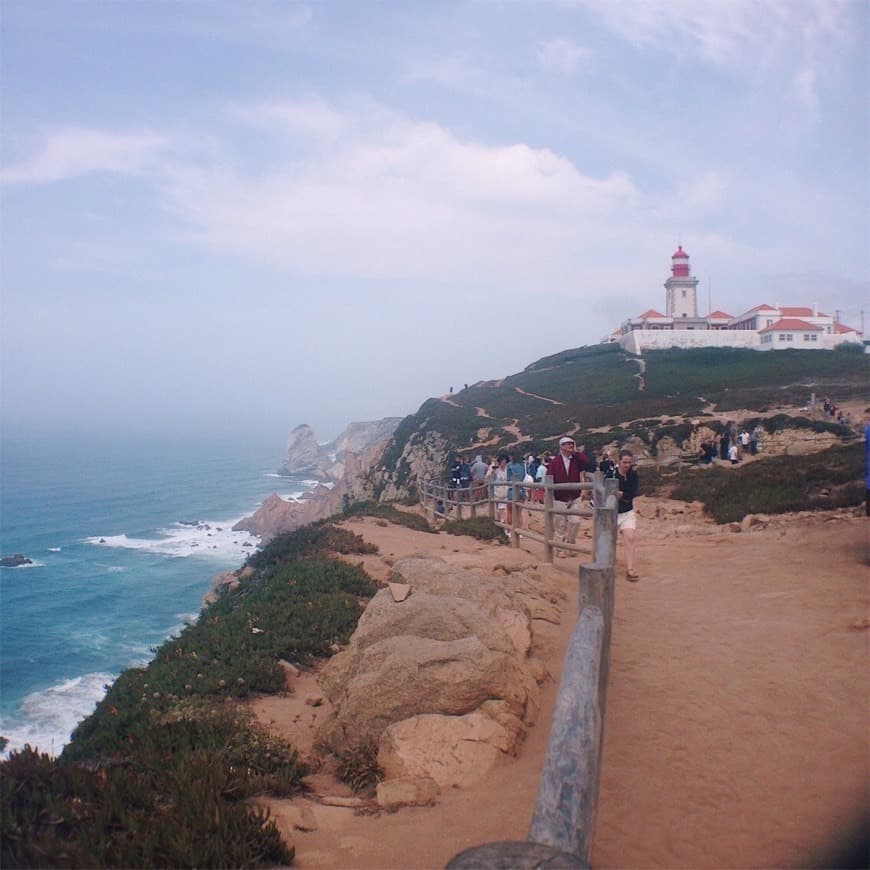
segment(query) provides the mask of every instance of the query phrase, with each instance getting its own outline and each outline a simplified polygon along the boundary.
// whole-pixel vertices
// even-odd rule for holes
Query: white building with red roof
[[[836,318],[819,311],[817,306],[808,307],[761,304],[736,317],[719,310],[700,317],[697,312],[697,291],[698,279],[691,274],[688,254],[680,244],[672,257],[671,276],[665,281],[666,299],[666,314],[652,308],[628,320],[603,341],[620,343],[627,351],[638,354],[647,349],[677,347],[745,347],[759,350],[802,349],[830,349],[844,342],[864,342],[861,332],[838,322]]]

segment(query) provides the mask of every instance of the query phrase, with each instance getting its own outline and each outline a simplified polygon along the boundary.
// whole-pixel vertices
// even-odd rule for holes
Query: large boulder
[[[409,782],[433,780],[440,785],[466,785],[480,777],[502,755],[515,753],[538,709],[538,690],[533,659],[529,658],[533,616],[554,607],[541,581],[514,569],[505,576],[493,577],[451,566],[438,558],[410,557],[394,564],[392,580],[410,586],[410,596],[398,602],[386,588],[373,597],[346,649],[331,659],[321,671],[319,682],[333,706],[335,715],[320,728],[319,741],[337,751],[367,740],[379,745],[379,760],[390,781]]]
[[[324,742],[335,748],[366,741],[378,741],[385,728],[394,723],[424,713],[434,713],[458,716],[475,710],[486,701],[496,699],[505,701],[508,711],[521,720],[532,721],[537,711],[537,684],[528,669],[512,654],[491,650],[475,635],[446,641],[410,635],[401,635],[372,643],[361,650],[345,650],[334,657],[321,673],[320,684],[335,709],[335,719],[327,723],[321,736]]]
[[[467,602],[465,606],[481,613],[484,618],[496,622],[510,639],[517,653],[522,657],[528,654],[531,644],[531,624],[532,612],[527,598],[535,597],[534,587],[522,573],[497,578],[448,565],[442,558],[414,556],[400,560],[393,566],[392,581],[410,585],[414,590],[438,596],[453,597]]]

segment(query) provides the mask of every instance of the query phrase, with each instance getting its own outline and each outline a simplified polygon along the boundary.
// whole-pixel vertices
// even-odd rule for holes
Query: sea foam
[[[58,755],[69,741],[72,732],[78,723],[92,712],[105,693],[105,687],[115,679],[114,675],[103,673],[91,673],[61,682],[47,689],[26,695],[22,700],[16,713],[0,724],[0,733],[9,740],[4,757],[13,750],[21,750],[27,744],[53,756]]]
[[[235,520],[224,522],[179,522],[160,530],[156,538],[135,537],[124,534],[86,537],[83,542],[100,547],[136,550],[169,557],[182,557],[195,556],[224,559],[234,557],[245,557],[257,545],[258,539],[248,532],[231,530]]]

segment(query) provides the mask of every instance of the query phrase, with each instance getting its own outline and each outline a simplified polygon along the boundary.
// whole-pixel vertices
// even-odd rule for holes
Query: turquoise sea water
[[[286,497],[309,490],[314,482],[276,477],[283,445],[248,438],[170,439],[49,438],[4,436],[0,453],[0,547],[4,556],[19,552],[34,561],[32,566],[0,569],[0,734],[10,739],[9,750],[29,743],[55,755],[62,749],[76,723],[91,711],[105,688],[123,668],[149,661],[153,648],[196,616],[216,572],[240,566],[258,540],[230,529],[238,519],[251,513],[273,490]]]

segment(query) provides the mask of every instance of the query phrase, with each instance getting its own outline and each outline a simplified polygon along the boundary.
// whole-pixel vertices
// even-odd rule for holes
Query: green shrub
[[[441,531],[455,535],[466,535],[485,541],[494,540],[502,544],[508,543],[507,539],[502,528],[488,517],[479,517],[453,521],[447,521]]]
[[[419,514],[399,510],[392,505],[372,501],[353,502],[342,514],[347,517],[360,516],[368,516],[383,519],[395,525],[400,525],[416,531],[435,532],[426,519]],[[417,505],[419,501],[415,500],[411,504]]]
[[[291,863],[292,857],[267,814],[242,802],[265,791],[283,797],[297,791],[307,770],[292,747],[265,734],[249,716],[244,716],[232,700],[252,692],[283,691],[285,675],[277,660],[330,656],[333,643],[346,643],[362,611],[361,600],[375,594],[376,585],[362,568],[330,557],[330,552],[363,553],[374,551],[360,537],[326,522],[278,538],[249,560],[250,575],[203,610],[199,620],[163,644],[147,667],[127,669],[118,677],[92,715],[79,724],[61,757],[56,761],[27,749],[2,764],[2,859],[6,866],[107,866],[250,867]]]
[[[248,807],[242,800],[263,790],[264,781],[284,781],[283,794],[297,789],[305,768],[296,761],[295,753],[270,738],[270,751],[282,758],[256,768],[256,756],[235,745],[240,723],[218,717],[208,720],[162,722],[149,732],[146,742],[130,744],[130,755],[105,765],[79,764],[64,756],[56,760],[27,748],[2,763],[2,841],[0,856],[3,866],[33,867],[252,867],[291,863],[293,858],[266,812]],[[283,766],[280,777],[274,777],[274,770]]]
[[[863,495],[861,481],[864,470],[863,443],[835,446],[823,452],[798,457],[786,456],[772,457],[737,467],[712,467],[699,472],[683,472],[672,492],[672,497],[683,500],[704,502],[706,513],[720,523],[738,521],[748,514],[755,513],[775,514],[796,511],[859,504]]]
[[[340,780],[347,784],[355,793],[369,794],[373,793],[377,783],[383,779],[384,773],[377,762],[378,746],[373,740],[367,740],[352,745],[338,754],[337,774]]]

